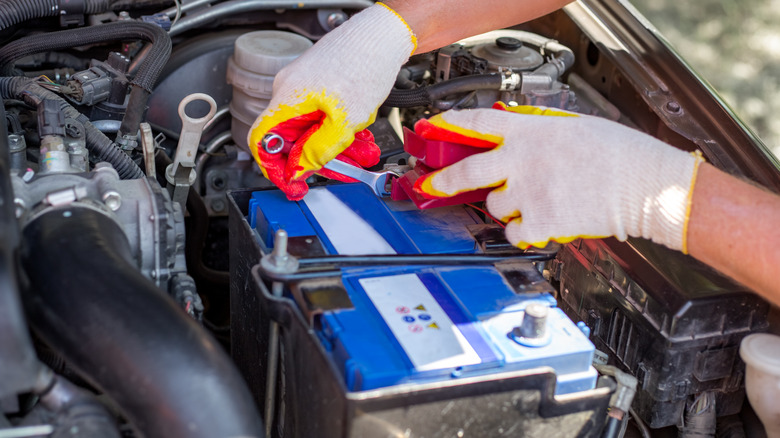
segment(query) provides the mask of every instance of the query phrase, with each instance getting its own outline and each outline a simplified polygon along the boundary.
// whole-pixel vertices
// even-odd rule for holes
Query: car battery
[[[231,255],[231,298],[232,353],[261,406],[273,402],[277,414],[272,423],[287,436],[304,436],[328,424],[335,436],[386,436],[387,427],[413,431],[413,436],[455,436],[460,429],[481,435],[522,426],[571,422],[571,436],[595,436],[599,432],[611,387],[597,384],[597,374],[591,364],[594,351],[584,324],[577,325],[556,306],[552,287],[543,278],[537,267],[518,252],[506,257],[487,257],[474,232],[486,225],[473,209],[463,205],[420,211],[410,203],[378,198],[363,184],[334,184],[313,188],[301,202],[289,202],[279,190],[233,193],[235,214],[231,213],[231,243],[244,248],[237,264]],[[285,278],[270,279],[285,285],[282,297],[267,293],[269,280],[260,267],[250,265],[274,249],[277,230],[285,229],[290,253],[300,259],[301,269]],[[266,399],[265,354],[268,319],[281,321],[280,387],[274,400]],[[440,404],[454,406],[451,420],[430,418],[426,413]],[[473,403],[483,398],[501,409],[488,415]],[[525,404],[525,412],[518,414],[516,403]],[[454,435],[431,433],[436,430],[453,431]],[[379,421],[385,429],[366,425]]]

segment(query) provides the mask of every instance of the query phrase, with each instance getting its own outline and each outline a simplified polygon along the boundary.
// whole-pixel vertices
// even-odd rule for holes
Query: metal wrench
[[[166,169],[166,176],[173,201],[180,203],[184,207],[190,186],[194,184],[196,178],[195,165],[195,159],[204,127],[213,117],[217,109],[216,103],[212,97],[203,93],[194,93],[185,97],[180,103],[178,109],[182,124],[179,140],[173,162]],[[210,109],[205,116],[198,118],[192,117],[186,113],[186,108],[189,103],[200,100],[206,102]]]
[[[398,178],[400,175],[392,171],[372,172],[337,159],[333,159],[324,165],[324,168],[348,177],[352,178],[369,186],[378,197],[385,197],[391,195],[390,186],[393,177]]]
[[[379,197],[383,197],[390,196],[391,192],[389,187],[393,177],[401,177],[398,173],[391,171],[373,172],[337,159],[333,159],[324,165],[324,168],[347,177],[352,178],[367,185]],[[277,134],[269,133],[264,136],[260,143],[267,153],[276,154],[282,152],[285,148],[285,142],[283,138]]]

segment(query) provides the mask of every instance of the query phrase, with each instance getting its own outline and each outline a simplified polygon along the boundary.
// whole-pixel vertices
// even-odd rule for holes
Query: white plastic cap
[[[242,35],[236,40],[233,58],[236,64],[240,67],[254,73],[273,76],[314,44],[310,40],[300,35],[289,32],[268,30],[252,32]]]
[[[756,414],[763,424],[768,438],[780,438],[780,404],[776,403],[780,395],[780,336],[768,334],[752,334],[743,339],[740,349],[740,354],[746,365],[745,382],[745,387],[748,399]]]
[[[745,337],[741,344],[740,351],[740,355],[745,363],[765,373],[776,376],[780,376],[780,336],[762,333],[760,334],[753,334]]]

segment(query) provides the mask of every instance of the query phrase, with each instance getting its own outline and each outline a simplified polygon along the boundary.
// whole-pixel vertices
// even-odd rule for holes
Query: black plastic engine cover
[[[690,396],[706,391],[715,391],[718,416],[739,413],[744,399],[744,365],[738,354],[740,341],[750,333],[767,329],[769,305],[744,287],[733,283],[710,268],[690,257],[641,239],[629,239],[628,243],[606,238],[602,240],[578,240],[564,246],[553,265],[553,274],[560,283],[559,305],[571,318],[584,320],[592,330],[591,340],[598,350],[609,354],[609,361],[638,377],[639,386],[633,407],[651,428],[676,425]]]

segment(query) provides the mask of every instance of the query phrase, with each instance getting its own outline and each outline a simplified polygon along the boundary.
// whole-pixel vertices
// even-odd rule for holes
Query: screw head
[[[21,151],[26,148],[26,143],[23,136],[14,134],[10,134],[8,137],[9,148],[11,152]]]
[[[330,30],[332,30],[344,23],[347,19],[347,15],[342,12],[335,12],[328,15],[326,22]]]
[[[106,206],[113,211],[117,211],[121,207],[122,203],[121,195],[117,192],[112,190],[107,192],[103,194],[103,201]]]
[[[222,191],[226,189],[228,184],[227,181],[227,175],[221,171],[217,171],[209,174],[209,181],[210,185],[213,189],[218,191]]]
[[[221,212],[225,210],[225,203],[223,199],[219,198],[211,200],[210,205],[211,209],[216,212]]]
[[[665,106],[665,108],[668,112],[676,114],[680,112],[681,112],[682,109],[679,103],[675,101],[669,101]]]

